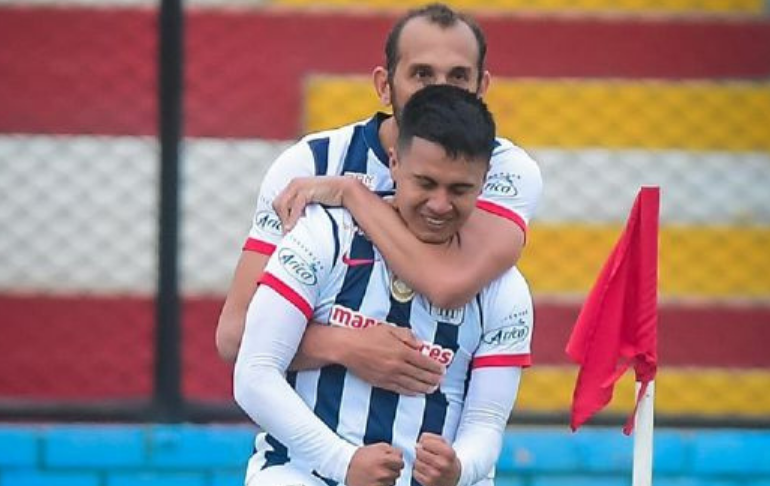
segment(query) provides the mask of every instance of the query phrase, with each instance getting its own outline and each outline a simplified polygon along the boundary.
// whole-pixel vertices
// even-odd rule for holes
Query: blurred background
[[[347,123],[380,110],[368,74],[384,61],[383,42],[394,19],[418,0],[149,0],[0,0],[0,421],[0,485],[240,484],[254,429],[231,401],[231,368],[218,359],[213,340],[218,314],[252,217],[261,177],[278,153],[304,133]],[[492,84],[488,98],[501,134],[527,149],[540,164],[546,186],[520,266],[531,283],[536,303],[535,364],[525,377],[501,461],[501,485],[629,485],[630,443],[618,430],[634,401],[630,375],[617,390],[613,404],[584,432],[570,436],[566,423],[576,371],[562,351],[583,299],[620,232],[637,191],[644,185],[661,186],[659,368],[656,403],[656,484],[687,486],[770,486],[770,197],[770,5],[762,0],[460,0],[446,2],[475,16],[487,33]]]

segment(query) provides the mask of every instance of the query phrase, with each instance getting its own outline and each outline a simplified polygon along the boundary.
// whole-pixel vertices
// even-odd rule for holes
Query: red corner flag
[[[570,358],[581,365],[574,392],[571,415],[571,427],[574,431],[611,401],[615,383],[632,364],[638,381],[642,384],[636,401],[645,394],[648,383],[655,378],[657,358],[657,291],[659,187],[643,187],[637,197],[625,229],[601,271],[583,307],[565,349]],[[627,436],[632,431],[635,408],[624,429]]]

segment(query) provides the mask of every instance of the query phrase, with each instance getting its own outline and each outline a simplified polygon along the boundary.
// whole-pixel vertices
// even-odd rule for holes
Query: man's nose
[[[446,214],[452,210],[452,205],[451,200],[446,192],[447,191],[437,191],[433,194],[432,194],[427,203],[427,206],[430,211],[436,215],[442,215]]]

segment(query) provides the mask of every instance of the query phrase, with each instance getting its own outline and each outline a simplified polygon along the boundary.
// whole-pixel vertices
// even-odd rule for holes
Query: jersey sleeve
[[[536,162],[522,149],[503,139],[497,139],[498,144],[494,151],[481,195],[476,205],[481,209],[510,220],[521,227],[525,234],[529,223],[534,214],[542,192],[543,184],[541,172]]]
[[[281,222],[273,208],[273,201],[289,183],[293,178],[311,176],[315,175],[315,165],[312,152],[307,142],[303,140],[286,149],[274,162],[268,170],[262,182],[252,223],[247,239],[242,250],[256,252],[267,255],[272,254],[283,235]]]
[[[299,220],[297,224],[278,244],[275,251],[270,258],[259,281],[260,285],[269,286],[302,312],[309,320],[312,316],[314,308],[318,302],[322,291],[339,253],[339,240],[330,221],[330,217],[320,205],[311,205],[306,208],[306,215]]]
[[[457,486],[469,486],[489,477],[500,454],[505,429],[518,393],[522,369],[513,367],[484,367],[472,371],[458,430],[452,445],[462,466],[460,479]]]
[[[321,421],[286,381],[285,373],[298,348],[321,287],[325,285],[332,259],[326,257],[333,244],[326,244],[327,240],[334,240],[328,229],[329,221],[317,206],[309,206],[306,215],[280,243],[268,263],[267,269],[247,311],[245,331],[236,361],[234,375],[234,394],[236,401],[253,420],[287,446],[292,456],[303,457],[314,464],[318,473],[340,482],[344,481],[356,447],[343,439]]]
[[[531,365],[531,341],[533,330],[533,306],[528,284],[516,267],[509,270],[485,289],[481,295],[483,312],[482,335],[472,361],[472,368],[509,366],[524,367]]]

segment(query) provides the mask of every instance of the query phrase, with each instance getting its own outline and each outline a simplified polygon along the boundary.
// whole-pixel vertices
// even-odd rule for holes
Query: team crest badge
[[[401,303],[405,303],[410,301],[414,296],[415,292],[406,283],[399,279],[396,275],[392,275],[390,281],[390,289],[392,297],[397,301]]]

